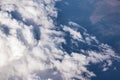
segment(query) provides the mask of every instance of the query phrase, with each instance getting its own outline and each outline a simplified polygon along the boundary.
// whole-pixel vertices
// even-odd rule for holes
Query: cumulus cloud
[[[77,39],[78,40],[82,39],[82,34],[81,36],[80,32],[78,32],[68,27],[64,26],[63,30],[67,32],[69,32],[73,39]]]
[[[85,52],[89,55],[84,55],[86,54],[72,52],[72,54],[68,54],[67,51],[63,51],[61,47],[61,43],[66,43],[65,37],[64,39],[65,32],[61,31],[55,31],[54,28],[57,27],[61,27],[59,26],[55,26],[53,21],[52,19],[53,17],[57,17],[57,11],[54,6],[56,1],[52,0],[0,0],[0,79],[3,80],[74,80],[78,79],[83,80],[89,80],[92,76],[96,76],[93,72],[88,70],[86,66],[90,64],[88,63],[93,63],[93,64],[101,62],[110,60],[111,58],[115,57],[115,52],[107,45],[103,44],[99,44],[98,47],[103,51],[99,52],[93,51],[88,50],[88,51],[83,50],[83,52]],[[94,41],[98,43],[96,38],[87,34],[87,32],[84,36],[86,36],[83,40],[83,36],[80,32],[66,26],[64,26],[63,30],[69,32],[71,35],[73,39],[77,39],[78,41],[82,40],[86,43]],[[74,26],[79,26],[78,24],[71,22],[68,23]],[[84,77],[83,75],[84,73],[88,74]],[[7,30],[7,32],[3,30],[3,29]],[[88,37],[87,39],[85,38]]]

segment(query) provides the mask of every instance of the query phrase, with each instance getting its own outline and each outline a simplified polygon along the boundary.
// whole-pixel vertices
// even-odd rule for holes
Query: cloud
[[[65,32],[61,31],[57,31],[53,29],[56,27],[61,27],[59,26],[55,26],[52,17],[57,17],[57,11],[54,6],[55,6],[55,1],[53,0],[11,0],[1,0],[0,3],[0,9],[1,7],[0,14],[0,65],[0,79],[3,80],[39,80],[37,79],[46,80],[74,80],[72,79],[89,80],[92,76],[96,76],[93,72],[88,70],[86,66],[88,66],[91,61],[94,64],[105,61],[109,60],[115,56],[115,52],[107,45],[103,44],[97,46],[101,49],[102,49],[102,52],[99,52],[87,50],[87,51],[83,50],[83,52],[87,52],[88,55],[84,55],[86,54],[72,52],[72,54],[68,54],[67,51],[63,51],[62,48],[61,44],[66,42],[64,41],[66,41],[64,37],[65,33]],[[81,38],[86,44],[88,40],[90,44],[92,40],[96,42],[97,40],[96,38],[86,33],[84,37],[88,35],[89,39],[83,39],[83,35],[78,32],[77,30],[70,28],[65,25],[64,26],[63,30],[69,32],[71,35],[73,39],[77,39],[79,41]],[[4,29],[3,25],[8,28],[9,33],[10,34],[6,35],[6,32],[2,30]],[[73,26],[81,26],[77,24],[75,24],[77,23],[70,22],[69,24]],[[84,73],[86,73],[85,77]]]
[[[78,32],[68,27],[64,26],[63,30],[67,32],[69,32],[73,39],[80,40],[81,39],[82,41],[82,34],[81,36],[80,32]]]

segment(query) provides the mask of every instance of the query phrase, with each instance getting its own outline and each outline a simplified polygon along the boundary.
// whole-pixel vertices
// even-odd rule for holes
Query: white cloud
[[[89,80],[90,77],[95,76],[94,72],[89,71],[86,66],[89,65],[90,62],[94,63],[98,63],[105,60],[110,60],[111,56],[115,56],[114,51],[108,46],[104,45],[104,44],[99,46],[103,51],[104,52],[87,51],[85,52],[88,52],[88,56],[80,53],[75,53],[73,52],[70,56],[67,52],[60,49],[61,45],[60,44],[66,40],[63,38],[64,32],[60,31],[56,31],[52,29],[55,27],[53,20],[49,16],[56,17],[57,17],[57,12],[55,8],[54,7],[55,1],[53,0],[35,0],[39,2],[38,3],[32,0],[0,0],[1,11],[0,12],[0,28],[3,25],[7,26],[9,30],[10,31],[8,35],[4,35],[6,34],[0,30],[0,79],[3,80],[16,80],[38,80],[37,78],[41,79],[66,80],[71,80],[75,78],[77,78],[81,80]],[[83,39],[82,35],[77,31],[71,28],[65,26],[63,30],[70,32],[73,38],[78,40]],[[12,15],[13,16],[11,12],[15,12],[16,11],[20,14],[19,16],[23,19],[18,21],[16,18],[12,18]],[[34,35],[33,29],[37,27],[40,27],[36,29],[41,32],[40,33],[36,33],[39,38],[40,36],[40,40],[35,40]],[[69,24],[70,24],[74,26],[79,26],[78,24],[70,22]],[[94,38],[89,38],[90,39],[87,41],[93,40],[97,40]],[[85,76],[83,76],[83,72],[84,73],[88,74]]]
[[[78,32],[70,28],[71,27],[64,26],[63,29],[64,31],[69,32],[73,39],[75,39],[79,41],[80,39],[82,42],[82,34],[81,36],[80,32]]]

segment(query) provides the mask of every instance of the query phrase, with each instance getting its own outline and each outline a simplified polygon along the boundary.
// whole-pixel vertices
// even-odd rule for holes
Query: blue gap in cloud
[[[4,34],[8,36],[9,34],[10,36],[10,29],[5,25],[0,25],[0,29]]]

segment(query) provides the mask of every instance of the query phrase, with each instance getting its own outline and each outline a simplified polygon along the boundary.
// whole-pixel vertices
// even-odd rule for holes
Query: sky
[[[119,61],[119,58],[112,48],[109,45],[102,43],[96,39],[96,37],[87,33],[87,32],[88,31],[78,24],[72,21],[68,22],[69,25],[63,25],[57,26],[55,22],[54,23],[54,18],[56,19],[58,15],[58,11],[55,5],[57,1],[58,0],[0,0],[0,79],[3,80],[78,80],[89,80],[96,75],[95,73],[89,70],[88,71],[87,65],[88,67],[91,63],[94,64],[104,62],[102,69],[104,71],[108,70],[110,65],[112,65],[112,60],[114,59],[118,59]],[[75,42],[81,42],[90,45],[92,45],[92,41],[96,43],[97,44],[92,46],[97,46],[100,50],[101,51],[90,50],[78,49],[82,52],[81,53],[71,52],[71,54],[64,50],[62,44],[64,44],[68,47],[67,40],[64,38],[69,34],[72,39],[73,44],[74,42],[76,46],[78,44]],[[80,28],[84,29],[84,32],[79,32],[78,29]],[[56,28],[62,27],[62,30],[56,30]]]

